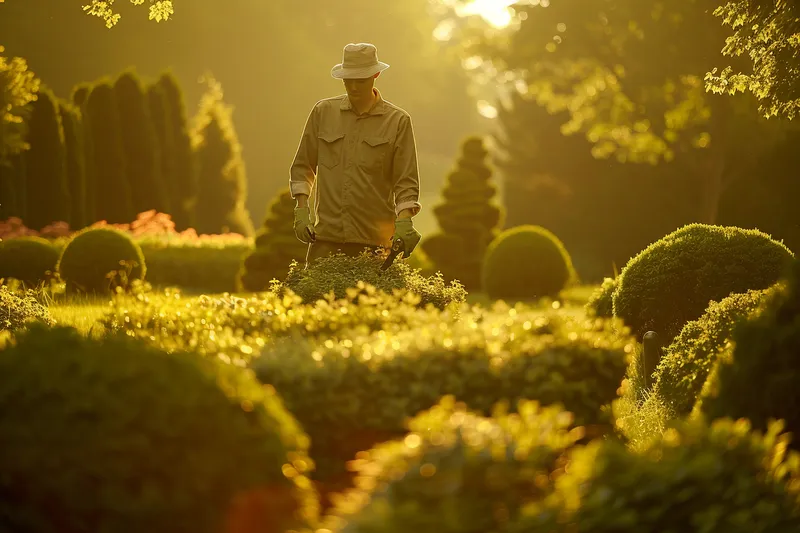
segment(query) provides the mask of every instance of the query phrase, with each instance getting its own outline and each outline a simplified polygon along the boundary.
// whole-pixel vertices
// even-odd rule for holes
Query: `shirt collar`
[[[377,96],[377,101],[369,111],[364,114],[369,115],[381,115],[385,114],[386,110],[385,102],[382,98],[381,94],[377,87],[373,87],[373,91]],[[340,107],[341,110],[352,110],[352,105],[348,96],[346,94],[342,96],[342,101]]]

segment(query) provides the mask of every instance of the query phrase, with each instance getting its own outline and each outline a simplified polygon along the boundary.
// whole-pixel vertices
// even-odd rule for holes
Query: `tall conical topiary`
[[[262,227],[256,235],[255,248],[252,253],[245,258],[239,278],[240,290],[254,292],[269,290],[271,279],[277,279],[282,281],[286,278],[292,259],[302,263],[305,259],[308,245],[303,243],[296,238],[293,228],[293,212],[295,203],[288,188],[284,188],[270,205]]]
[[[481,266],[485,250],[496,235],[502,222],[503,213],[501,207],[492,201],[496,194],[496,186],[490,182],[492,171],[485,162],[488,154],[481,137],[469,137],[462,143],[462,152],[455,169],[448,177],[442,195],[444,201],[433,208],[441,231],[424,240],[420,246],[447,280],[457,279],[469,290],[478,290],[481,284]]]
[[[96,192],[97,188],[93,165],[94,160],[92,138],[88,116],[88,98],[92,90],[92,84],[84,83],[73,88],[71,99],[73,103],[79,110],[81,119],[79,123],[79,136],[81,140],[83,152],[84,195],[83,227],[90,225],[96,221]]]
[[[228,232],[238,233],[248,236],[253,235],[253,228],[247,211],[244,205],[246,197],[246,180],[245,167],[238,138],[232,122],[232,109],[223,102],[223,93],[220,83],[209,77],[207,91],[202,98],[192,134],[193,148],[197,156],[199,173],[197,200],[195,206],[195,228],[198,234],[212,234]]]
[[[175,207],[172,202],[176,195],[173,190],[176,182],[175,169],[175,142],[172,124],[169,117],[168,104],[163,88],[155,83],[146,87],[146,96],[148,108],[159,148],[158,153],[158,163],[162,182],[169,206],[168,213],[174,217]]]
[[[9,156],[4,160],[0,159],[0,221],[9,219],[11,217],[23,217],[20,207],[21,199],[21,180],[18,175],[19,171],[18,165],[15,165],[13,159],[19,159],[18,155],[14,156]]]
[[[126,171],[125,160],[120,130],[120,122],[112,84],[107,80],[103,80],[93,87],[87,102],[87,119],[92,146],[91,152],[92,158],[89,164],[93,181],[94,209],[94,218],[112,223],[129,223],[137,217],[132,201],[131,190]]]
[[[172,175],[167,180],[172,218],[178,230],[183,230],[194,226],[194,204],[196,200],[198,183],[198,170],[191,143],[191,138],[183,96],[179,83],[172,73],[166,72],[160,76],[155,85],[162,91],[165,102],[166,121],[169,125],[164,128],[172,137],[171,144],[164,144],[172,151],[169,155]]]
[[[39,91],[37,100],[33,103],[28,125],[29,129],[27,139],[30,147],[24,154],[26,173],[26,216],[23,222],[31,229],[39,230],[52,222],[69,220],[71,203],[66,171],[66,154],[63,128],[56,98],[49,89],[44,88]]]
[[[120,121],[120,130],[126,168],[134,210],[139,213],[154,209],[159,212],[169,213],[168,195],[162,176],[158,140],[150,112],[149,104],[140,79],[132,69],[119,75],[114,85],[114,90]]]
[[[85,206],[86,198],[85,163],[85,152],[83,138],[81,130],[81,118],[80,111],[73,105],[65,101],[59,101],[59,109],[64,135],[66,155],[66,173],[71,203],[69,224],[72,229],[79,229],[90,223],[86,218]]]

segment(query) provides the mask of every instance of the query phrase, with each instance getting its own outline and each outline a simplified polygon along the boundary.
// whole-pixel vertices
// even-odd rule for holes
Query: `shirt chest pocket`
[[[318,136],[318,165],[332,169],[339,165],[342,159],[342,153],[344,142],[344,133],[320,133]]]
[[[358,163],[361,168],[368,172],[381,174],[388,161],[391,149],[390,139],[388,137],[370,136],[363,139],[359,146]]]

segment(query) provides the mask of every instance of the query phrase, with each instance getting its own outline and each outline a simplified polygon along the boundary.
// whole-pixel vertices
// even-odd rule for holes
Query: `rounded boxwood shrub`
[[[710,426],[694,421],[669,429],[640,453],[634,453],[617,440],[595,441],[584,447],[574,449],[565,473],[556,479],[554,491],[543,499],[526,507],[517,523],[509,529],[510,533],[545,533],[573,531],[599,533],[678,532],[729,533],[800,533],[800,510],[797,478],[799,456],[786,453],[787,434],[781,434],[781,424],[773,424],[765,435],[752,431],[747,421],[719,420]]]
[[[786,420],[787,429],[793,433],[792,447],[800,448],[800,390],[797,386],[800,376],[800,267],[800,261],[795,261],[788,278],[764,302],[761,309],[749,320],[742,323],[734,330],[731,357],[720,358],[715,378],[716,382],[702,398],[702,412],[712,419],[722,417],[745,418],[750,419],[756,428],[764,428],[771,418]]]
[[[24,236],[0,241],[0,278],[7,279],[11,278],[21,281],[29,286],[36,286],[48,280],[50,276],[55,274],[60,251],[48,240],[40,237],[32,236]]]
[[[505,230],[498,235],[487,248],[482,267],[482,288],[491,299],[530,300],[546,297],[554,297],[577,277],[570,256],[562,243],[553,233],[539,226],[525,225]]]
[[[582,436],[581,428],[571,428],[571,414],[555,408],[541,408],[536,402],[520,401],[515,414],[508,414],[502,404],[494,410],[490,419],[470,412],[464,404],[456,404],[452,397],[444,397],[435,407],[416,416],[408,423],[409,434],[404,438],[381,444],[359,455],[352,464],[357,476],[355,488],[336,498],[334,507],[326,519],[325,528],[333,532],[356,531],[360,533],[450,532],[477,533],[505,530],[526,503],[542,498],[551,491],[550,475],[559,465],[559,460]]]
[[[717,360],[717,355],[729,341],[737,324],[745,320],[758,309],[764,299],[773,289],[769,289],[732,295],[718,302],[712,302],[704,314],[698,319],[687,323],[672,343],[666,348],[665,353],[655,372],[654,391],[676,416],[690,414],[711,369]]]
[[[617,287],[617,278],[613,278],[605,277],[601,285],[592,294],[589,300],[584,307],[588,315],[597,317],[608,318],[613,316],[613,294]]]
[[[433,320],[416,328],[390,332],[362,332],[312,339],[295,336],[278,341],[252,363],[260,380],[274,386],[312,439],[311,453],[317,465],[316,480],[334,480],[343,474],[345,462],[377,443],[404,435],[404,420],[434,405],[442,395],[450,394],[476,412],[487,416],[498,401],[536,400],[543,405],[559,404],[574,414],[576,425],[587,426],[587,432],[596,435],[610,432],[613,423],[606,408],[616,397],[635,344],[631,338],[619,334],[619,325],[612,321],[590,320],[562,310],[543,313],[519,308],[500,309],[462,316],[459,321]]]
[[[0,353],[0,470],[0,515],[7,530],[34,533],[60,531],[104,531],[122,533],[222,532],[224,524],[259,523],[263,532],[280,533],[307,520],[313,523],[316,503],[306,472],[313,465],[306,453],[308,440],[272,388],[261,386],[247,370],[185,353],[167,354],[120,335],[93,341],[71,328],[57,327],[51,330],[33,326]]]
[[[87,228],[79,232],[67,243],[60,256],[57,269],[62,280],[66,282],[67,290],[71,292],[102,293],[108,292],[115,286],[135,280],[143,280],[146,272],[145,260],[140,246],[125,232],[112,228]]]
[[[765,289],[777,282],[794,255],[786,247],[761,231],[701,224],[689,224],[653,243],[628,262],[621,272],[618,287],[613,296],[614,315],[625,322],[639,340],[649,330],[656,331],[666,346],[676,337],[686,323],[702,316],[711,301],[718,301],[734,293]]]
[[[23,327],[33,321],[39,321],[50,326],[54,323],[47,308],[40,303],[33,293],[33,291],[26,291],[12,290],[8,285],[0,285],[0,331],[5,330],[15,330]]]

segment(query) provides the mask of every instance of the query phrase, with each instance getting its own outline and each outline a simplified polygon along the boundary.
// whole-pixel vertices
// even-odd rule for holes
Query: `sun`
[[[473,0],[461,9],[459,15],[463,16],[474,15],[478,15],[491,25],[497,28],[503,28],[508,26],[512,22],[513,13],[509,8],[511,5],[516,4],[519,0]]]

